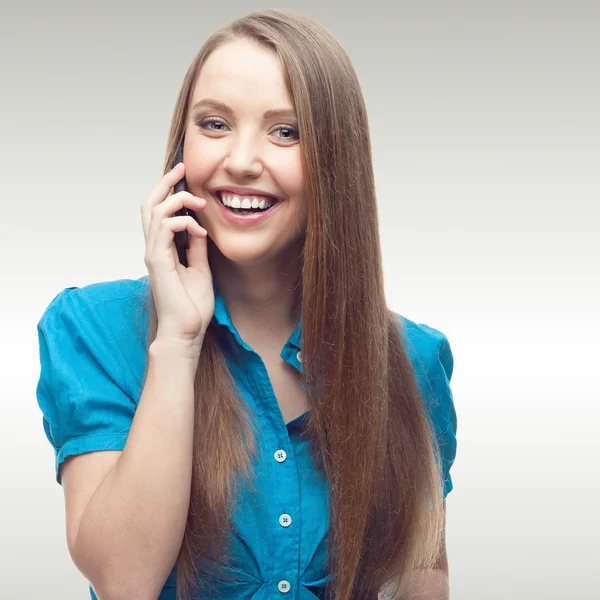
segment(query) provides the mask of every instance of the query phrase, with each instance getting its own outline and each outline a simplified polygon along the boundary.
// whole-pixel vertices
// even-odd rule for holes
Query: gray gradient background
[[[600,599],[598,491],[600,374],[599,259],[600,10],[598,2],[404,2],[392,5],[374,1],[352,6],[322,2],[279,3],[302,11],[322,21],[347,48],[361,79],[370,117],[389,305],[406,316],[444,331],[456,357],[452,384],[459,421],[457,458],[452,471],[455,488],[448,498],[448,546],[453,600]],[[39,366],[35,324],[47,304],[62,287],[146,274],[139,207],[159,179],[171,112],[185,70],[200,45],[215,28],[262,5],[246,2],[105,3],[101,6],[63,2],[3,4],[0,15],[2,199],[0,238],[2,261],[0,447],[2,490],[0,497],[0,598],[87,599],[87,584],[72,565],[66,547],[62,489],[54,482],[52,450],[44,437],[35,395]]]

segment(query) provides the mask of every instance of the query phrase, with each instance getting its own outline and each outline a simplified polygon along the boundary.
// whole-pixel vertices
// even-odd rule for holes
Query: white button
[[[283,450],[277,450],[274,455],[275,460],[280,463],[284,462],[286,459],[287,455],[285,451]]]
[[[286,514],[282,514],[279,518],[279,522],[281,526],[285,527],[289,527],[291,524],[292,520],[290,515]]]
[[[302,362],[302,355],[301,351],[299,351],[296,356],[297,360],[300,362]]]
[[[291,587],[289,582],[285,580],[283,580],[278,583],[278,590],[283,593],[286,593],[290,591]]]

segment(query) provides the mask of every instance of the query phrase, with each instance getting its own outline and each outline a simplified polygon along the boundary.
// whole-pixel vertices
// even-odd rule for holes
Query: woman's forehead
[[[228,104],[255,102],[266,110],[275,106],[279,108],[292,105],[285,82],[283,71],[276,52],[246,40],[237,40],[219,47],[210,54],[200,71],[192,96],[192,106],[203,98],[209,97]]]
[[[267,48],[249,40],[241,39],[222,44],[209,54],[200,71],[198,82],[214,82],[226,78],[233,78],[250,83],[254,81],[258,83],[268,81],[274,84],[283,85],[284,81],[282,68],[278,57],[274,50]]]

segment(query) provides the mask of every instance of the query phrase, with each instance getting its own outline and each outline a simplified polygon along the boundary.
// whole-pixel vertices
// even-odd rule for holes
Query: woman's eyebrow
[[[197,102],[192,106],[192,110],[205,106],[227,114],[232,115],[233,111],[231,107],[217,100],[210,98],[203,98]],[[266,120],[277,117],[278,118],[291,118],[295,119],[296,117],[295,111],[291,108],[280,108],[278,109],[271,109],[266,111],[263,116],[263,119]]]
[[[290,108],[281,108],[279,109],[274,109],[268,110],[263,114],[263,119],[266,120],[273,118],[283,118],[294,119],[296,118],[296,114],[294,110]]]
[[[197,102],[192,106],[192,110],[205,106],[228,114],[232,114],[233,110],[227,105],[223,103],[213,99],[209,98],[203,98]]]

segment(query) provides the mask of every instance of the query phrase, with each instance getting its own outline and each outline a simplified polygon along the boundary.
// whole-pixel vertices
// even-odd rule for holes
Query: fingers
[[[183,163],[179,163],[172,169],[164,174],[160,181],[150,194],[146,202],[141,205],[142,224],[145,236],[147,234],[148,228],[151,218],[151,212],[154,207],[161,204],[170,193],[175,184],[182,179],[185,173],[185,168]]]
[[[199,236],[191,235],[190,238],[189,248],[187,251],[188,266],[196,269],[201,272],[207,269],[209,269],[207,243],[208,234],[206,230],[201,227],[200,228],[204,232]]]
[[[195,196],[188,192],[183,191],[172,195],[162,202],[151,209],[151,215],[149,224],[147,228],[148,240],[151,240],[156,234],[162,222],[166,218],[174,218],[175,213],[185,207],[193,211],[198,211],[202,209],[206,206],[206,200]]]
[[[185,166],[181,163],[164,175],[141,208],[143,230],[146,243],[146,250],[144,259],[149,271],[153,271],[157,268],[171,270],[180,266],[175,246],[173,240],[175,232],[187,230],[189,234],[190,247],[188,251],[188,265],[201,267],[205,264],[207,259],[206,240],[202,239],[208,235],[205,229],[199,225],[195,214],[192,216],[176,214],[184,208],[195,213],[206,207],[207,201],[203,198],[197,197],[187,191],[171,193],[175,185],[184,176]]]
[[[205,229],[200,226],[192,216],[177,216],[175,217],[168,217],[161,220],[155,235],[150,236],[149,241],[146,247],[146,253],[144,259],[145,263],[149,270],[158,268],[171,267],[173,264],[178,265],[178,258],[173,244],[174,232],[187,230],[190,235],[190,248],[197,238],[206,237],[207,233]]]
[[[151,193],[146,204],[148,204],[150,209],[163,201],[167,196],[176,183],[182,179],[185,173],[185,167],[183,163],[178,163],[175,167],[166,173]]]

